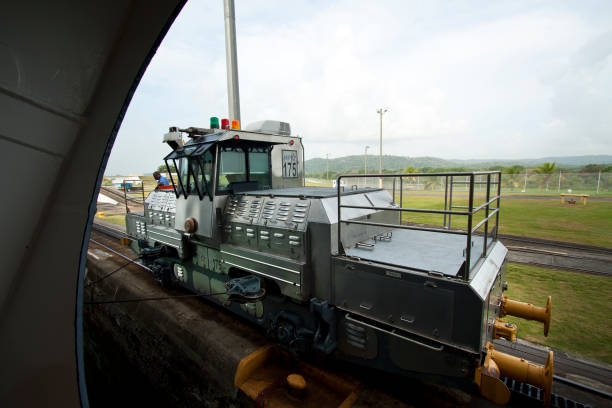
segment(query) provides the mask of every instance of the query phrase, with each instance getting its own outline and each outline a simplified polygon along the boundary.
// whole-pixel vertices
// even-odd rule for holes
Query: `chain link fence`
[[[608,194],[612,194],[612,173],[561,173],[545,174],[526,173],[520,174],[502,174],[502,193],[512,193],[551,194],[565,193]],[[445,176],[405,176],[402,181],[402,187],[404,191],[428,191],[443,192],[445,188]],[[379,180],[375,178],[367,178],[357,176],[343,180],[344,189],[367,187],[380,187]],[[320,186],[335,187],[335,179],[319,179],[306,177],[306,186]],[[389,190],[394,190],[393,182],[395,184],[395,190],[399,190],[399,178],[391,179],[386,177],[382,182],[382,187]],[[468,185],[454,186],[455,191],[467,191]],[[477,176],[476,181],[486,182],[486,176]],[[485,188],[481,185],[475,185],[476,193]],[[455,177],[455,181],[463,181],[468,178]]]

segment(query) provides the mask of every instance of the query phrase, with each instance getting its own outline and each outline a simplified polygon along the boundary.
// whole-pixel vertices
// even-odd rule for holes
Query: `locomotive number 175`
[[[293,150],[282,150],[282,178],[298,178],[298,164],[297,151]]]

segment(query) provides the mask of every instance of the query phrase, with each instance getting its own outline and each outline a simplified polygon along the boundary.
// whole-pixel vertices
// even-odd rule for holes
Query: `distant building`
[[[112,179],[112,186],[118,189],[122,189],[127,188],[128,190],[135,187],[139,187],[142,185],[142,181],[139,176],[127,176],[123,177],[117,177]]]

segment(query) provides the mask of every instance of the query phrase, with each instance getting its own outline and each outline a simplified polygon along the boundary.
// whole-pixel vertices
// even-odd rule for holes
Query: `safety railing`
[[[498,229],[501,192],[501,171],[479,171],[477,172],[415,173],[401,174],[381,174],[339,175],[336,180],[338,216],[338,248],[339,254],[343,254],[342,236],[342,224],[357,224],[390,228],[426,231],[448,234],[464,235],[466,237],[465,260],[462,270],[458,275],[465,280],[469,280],[471,267],[482,257],[486,257],[489,250],[489,238],[496,239]],[[383,186],[383,180],[393,178],[392,191],[394,203],[400,202],[397,207],[385,207],[342,204],[343,183],[342,179],[357,178],[379,179],[379,185]],[[403,208],[404,190],[404,180],[416,177],[444,177],[445,181],[444,202],[444,209]],[[398,224],[383,223],[363,220],[342,220],[342,208],[399,212]],[[433,226],[409,225],[402,222],[403,213],[437,214],[443,216],[443,224],[441,228]],[[482,251],[478,258],[472,262],[472,236],[483,227],[483,235]],[[460,216],[468,218],[466,229],[452,228],[452,216]],[[475,186],[482,186],[481,191],[484,195],[484,202],[475,204]],[[456,194],[467,192],[467,205],[456,205]],[[482,211],[484,212],[482,219],[474,226],[474,217]],[[467,187],[464,191],[457,191],[456,185],[463,185]],[[490,229],[490,223],[494,216],[494,226]],[[395,199],[399,191],[399,200]]]
[[[145,208],[145,204],[146,196],[156,189],[145,189],[145,183],[141,182],[139,188],[131,187],[128,191],[128,188],[124,182],[123,186],[119,189],[117,189],[117,194],[123,193],[123,196],[126,213],[131,212],[128,205],[128,201],[132,202],[136,204],[142,204],[144,212]],[[133,197],[134,193],[138,194],[141,196],[138,198]]]

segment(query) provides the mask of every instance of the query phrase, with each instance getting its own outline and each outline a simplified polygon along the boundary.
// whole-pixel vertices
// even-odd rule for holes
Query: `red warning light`
[[[290,140],[289,143],[290,146],[293,146],[294,145],[294,141],[292,140]]]
[[[235,140],[239,140],[239,135],[236,135],[232,138]]]
[[[225,118],[221,120],[221,129],[226,129],[226,130],[230,129],[230,120]]]

